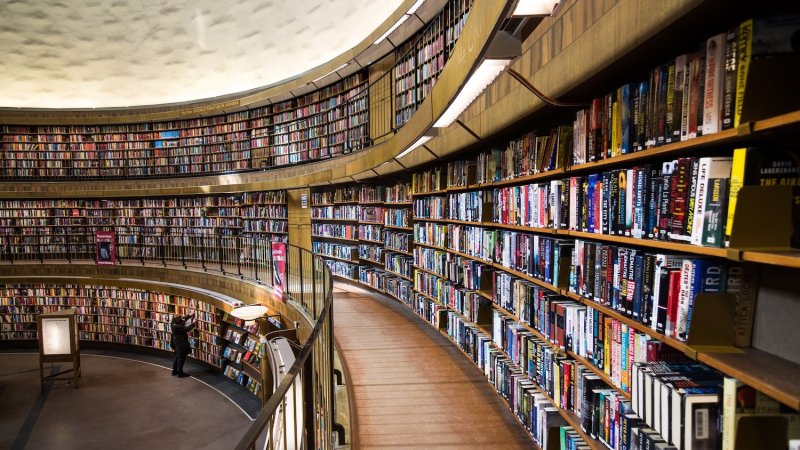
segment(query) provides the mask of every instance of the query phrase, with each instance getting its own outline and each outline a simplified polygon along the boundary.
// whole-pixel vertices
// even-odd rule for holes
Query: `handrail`
[[[286,414],[278,414],[287,411],[289,391],[299,376],[302,381],[303,409],[295,414],[303,414],[301,438],[292,440],[296,448],[333,448],[334,395],[332,298],[332,277],[324,260],[305,249],[286,244],[286,277],[283,282],[285,296],[295,301],[312,319],[314,326],[281,383],[267,401],[257,419],[252,424],[236,447],[250,450],[263,442],[266,448],[288,450],[290,446],[286,431]],[[175,267],[215,272],[240,280],[248,280],[272,286],[274,278],[274,264],[271,246],[273,241],[264,238],[248,236],[229,236],[216,233],[194,233],[179,229],[170,234],[159,234],[152,230],[143,231],[137,235],[124,233],[125,239],[116,241],[118,258],[116,265]],[[71,243],[69,234],[42,233],[39,228],[32,228],[35,232],[27,234],[5,234],[1,236],[0,264],[61,262],[67,264],[94,261],[96,242]],[[272,438],[277,416],[284,421],[277,424],[284,428],[283,441],[277,442]],[[261,386],[265,392],[271,392],[272,386]],[[130,227],[120,226],[120,230]]]

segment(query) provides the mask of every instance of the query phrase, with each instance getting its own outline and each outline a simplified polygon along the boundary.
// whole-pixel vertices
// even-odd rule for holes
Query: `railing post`
[[[305,442],[309,442],[306,448],[320,448],[315,441],[318,422],[316,415],[316,404],[317,400],[314,395],[316,381],[316,372],[314,369],[314,350],[312,349],[311,353],[306,360],[303,368],[300,373],[302,373],[304,396],[305,402],[309,407],[304,408],[305,420],[304,419],[306,435],[304,437]],[[310,345],[318,345],[321,336],[317,336],[316,341]],[[326,422],[326,426],[333,425]]]
[[[304,289],[305,281],[304,283],[303,268],[304,264],[303,257],[303,253],[299,247],[298,248],[299,270],[300,294],[300,301],[303,306],[307,309],[307,305],[306,300],[304,296]]]
[[[66,227],[64,230],[64,235],[65,255],[68,262],[69,263],[71,263],[70,242],[69,238],[69,234],[66,231]]]
[[[187,269],[185,250],[186,237],[185,230],[181,231],[180,241],[180,245],[181,259],[184,269]]]
[[[260,281],[258,273],[258,269],[260,262],[258,259],[258,250],[257,246],[261,240],[251,237],[252,243],[251,248],[252,246],[252,252],[253,256],[252,257],[254,269],[254,276],[256,281],[260,283]]]
[[[43,251],[42,253],[41,233],[40,228],[35,228],[36,232],[36,236],[37,244],[36,246],[39,259],[42,264],[44,262]]]
[[[207,257],[205,249],[205,234],[200,234],[200,238],[199,236],[201,247],[201,252],[200,256],[201,266],[205,272],[206,270],[207,272],[206,264],[205,266],[205,261]]]
[[[147,247],[143,231],[141,226],[139,230],[140,231],[139,236],[139,237],[140,259],[141,265],[144,266],[145,264],[145,254]]]
[[[219,266],[221,273],[225,274],[223,263],[222,237],[219,231],[215,229],[216,233],[216,245],[218,254],[218,258]]]
[[[274,270],[275,270],[273,254],[271,250],[271,244],[270,247],[267,251],[269,258],[270,278],[269,282],[270,286],[274,285]],[[289,282],[288,284],[289,276],[288,278],[289,271],[288,254],[286,260],[286,272],[287,276],[285,281],[286,287],[284,291],[287,295],[289,292]],[[287,249],[287,255],[288,253],[288,247]]]
[[[316,289],[317,283],[316,276],[317,272],[316,265],[317,261],[313,258],[313,254],[311,259],[312,269],[312,305],[313,317],[315,320],[318,318],[317,311],[317,300]]]
[[[14,262],[13,256],[12,247],[10,236],[6,235],[5,237],[4,235],[4,240],[6,248],[6,251],[7,257],[10,263],[13,264]]]
[[[242,273],[241,260],[242,262],[241,241],[241,237],[238,233],[235,237],[235,254],[237,270],[240,277],[242,279],[244,278]]]
[[[166,248],[164,242],[164,237],[166,237],[162,234],[158,236],[159,246],[158,245],[159,251],[159,256],[161,260],[163,266],[166,267],[166,260],[165,256],[166,252]]]

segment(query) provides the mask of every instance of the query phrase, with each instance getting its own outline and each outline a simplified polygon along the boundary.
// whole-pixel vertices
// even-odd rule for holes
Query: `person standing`
[[[178,376],[179,378],[188,377],[189,375],[184,373],[183,369],[185,361],[191,350],[188,334],[195,328],[195,315],[191,314],[185,316],[175,315],[171,322],[171,332],[172,330],[171,344],[174,354],[172,373],[173,376]]]

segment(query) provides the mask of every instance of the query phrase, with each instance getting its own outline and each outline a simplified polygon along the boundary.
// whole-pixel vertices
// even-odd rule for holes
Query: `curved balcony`
[[[62,170],[66,173],[84,163],[85,157],[59,157],[59,145],[84,138],[68,132],[52,140],[19,138],[19,142],[13,142],[13,133],[6,132],[6,144],[20,151],[7,154],[3,165],[24,176],[14,176],[15,181],[46,181],[50,183],[1,183],[0,194],[7,198],[36,196],[41,197],[63,196],[67,191],[71,197],[206,193],[264,189],[281,186],[303,186],[343,179],[371,170],[392,159],[413,144],[447,108],[480,60],[492,37],[509,12],[512,2],[493,0],[474,4],[457,40],[447,52],[448,60],[457,63],[444,65],[436,80],[431,79],[414,103],[415,111],[409,116],[397,117],[396,68],[370,67],[370,82],[365,94],[354,95],[332,110],[320,106],[308,115],[289,123],[280,122],[287,94],[270,99],[273,110],[269,118],[270,124],[260,128],[252,126],[252,122],[242,125],[240,105],[265,109],[264,100],[236,104],[230,117],[239,117],[230,130],[220,134],[224,138],[207,145],[219,150],[192,155],[193,136],[155,136],[156,131],[134,128],[133,138],[142,133],[143,141],[152,142],[145,161],[128,161],[122,151],[108,146],[101,152],[96,144],[114,144],[110,142],[90,142],[94,147],[91,155],[100,157],[105,166],[79,172],[78,181],[56,182]],[[332,114],[344,120],[348,110],[369,99],[367,122],[358,124],[358,138],[349,137],[322,145],[292,151],[293,145],[326,136],[326,130],[313,128],[315,117]],[[0,114],[3,123],[41,123],[41,116],[18,114]],[[312,129],[311,137],[289,142],[290,150],[284,153],[272,150],[285,144],[282,138]],[[187,163],[185,172],[173,170],[175,158]],[[73,119],[82,123],[101,119],[86,119],[83,114],[73,114]],[[218,165],[223,174],[209,175],[205,169]],[[240,132],[238,126],[251,131],[250,135],[230,138]],[[267,146],[251,145],[265,136],[270,140]],[[304,86],[289,93],[301,95],[310,89]],[[202,166],[195,173],[191,167],[193,159]],[[109,179],[90,181],[101,173]],[[166,158],[157,165],[147,162],[158,158]],[[264,135],[251,133],[256,130],[270,129]],[[51,146],[55,152],[43,151],[43,146]],[[171,150],[171,142],[177,142],[176,150]],[[363,133],[369,123],[369,134]],[[246,141],[250,144],[246,149],[242,143]],[[259,121],[268,116],[258,115]],[[108,133],[114,135],[112,126]]]
[[[279,446],[288,423],[304,424],[293,431],[295,441],[308,447],[331,448],[334,405],[333,366],[332,281],[330,273],[324,262],[309,251],[286,244],[286,264],[281,296],[276,294],[274,280],[279,279],[272,250],[272,241],[245,236],[230,236],[184,233],[179,236],[153,235],[137,243],[119,242],[115,253],[120,256],[114,265],[100,265],[86,253],[72,253],[67,245],[52,253],[18,252],[21,248],[5,239],[2,247],[3,261],[0,265],[0,280],[5,283],[81,284],[108,285],[145,289],[190,297],[212,304],[226,312],[244,304],[264,304],[273,315],[276,311],[289,323],[293,324],[302,347],[291,366],[286,369],[281,383],[274,387],[264,385],[264,392],[272,394],[242,442],[248,446],[258,441],[260,448],[266,440],[271,448]],[[306,405],[295,413],[305,419],[297,422],[289,415],[287,401],[293,401],[299,393],[294,386],[305,386]]]

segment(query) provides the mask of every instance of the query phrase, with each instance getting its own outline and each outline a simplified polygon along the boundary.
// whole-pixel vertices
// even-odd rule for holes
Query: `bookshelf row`
[[[369,144],[366,74],[360,72],[342,81],[312,93],[277,104],[229,114],[189,120],[121,125],[59,126],[34,126],[4,125],[0,131],[0,163],[3,178],[64,178],[151,177],[228,172],[272,167],[325,158],[359,149]]]
[[[67,254],[71,258],[94,258],[96,236],[99,231],[114,231],[117,245],[117,257],[122,258],[150,257],[170,246],[192,247],[207,253],[226,246],[238,238],[266,239],[283,242],[288,242],[286,191],[263,191],[231,195],[212,195],[189,197],[173,197],[142,199],[86,200],[0,200],[0,232],[4,256],[8,258],[34,258],[38,255]]]
[[[192,345],[190,356],[211,365],[258,397],[261,391],[260,359],[262,354],[257,325],[251,325],[218,310],[212,305],[186,297],[131,288],[84,285],[13,284],[0,286],[0,340],[7,341],[38,340],[37,321],[39,314],[69,308],[77,308],[78,336],[80,340],[114,343],[147,347],[170,351],[171,321],[174,315],[196,314],[197,319],[195,328],[190,334]]]
[[[450,56],[467,19],[472,5],[472,0],[452,0],[447,2],[444,8],[418,35],[396,50],[396,64],[392,71],[393,80],[394,108],[395,113],[394,126],[399,127],[409,120],[418,107],[429,94],[440,73]]]
[[[370,88],[366,68],[338,82],[307,94],[277,103],[236,112],[201,118],[144,123],[59,126],[55,125],[4,124],[0,126],[0,177],[7,179],[81,179],[173,177],[255,170],[283,166],[333,157],[361,149],[372,144],[370,133]],[[449,0],[429,25],[396,51],[398,64],[386,75],[394,79],[392,92],[387,100],[392,102],[391,120],[396,128],[404,124],[430,91],[451,52],[468,16],[472,0]]]
[[[761,277],[777,267],[799,268],[796,212],[800,151],[791,136],[800,124],[800,104],[767,113],[747,107],[747,83],[735,68],[759,62],[728,54],[728,64],[721,64],[719,49],[770,52],[748,44],[750,27],[765,27],[765,23],[746,21],[703,42],[702,48],[649,71],[647,79],[623,85],[574,113],[573,120],[528,133],[500,148],[479,148],[410,172],[413,241],[397,243],[412,256],[411,276],[400,289],[371,263],[387,252],[364,248],[362,264],[338,261],[334,271],[402,301],[452,340],[480,369],[542,448],[755,448],[736,429],[751,430],[756,423],[786,426],[776,433],[778,442],[797,438],[800,364],[751,346]],[[320,224],[320,235],[327,233],[346,245],[362,238],[357,225]],[[333,192],[328,203],[335,208],[346,198]]]
[[[358,282],[398,298],[406,297],[411,289],[412,277],[412,257],[410,244],[412,240],[411,204],[409,183],[398,182],[387,186],[355,185],[345,186],[332,190],[320,190],[311,193],[313,252],[324,259],[333,274]]]

